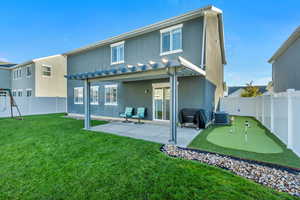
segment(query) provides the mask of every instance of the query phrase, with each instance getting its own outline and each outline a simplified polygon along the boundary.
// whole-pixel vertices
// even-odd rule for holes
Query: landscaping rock
[[[182,158],[190,160],[195,160],[211,165],[232,171],[235,174],[252,180],[258,183],[274,189],[281,192],[286,192],[292,195],[300,197],[300,176],[299,172],[293,172],[290,170],[275,168],[247,161],[240,160],[229,157],[207,152],[193,151],[195,150],[181,148],[174,145],[164,145],[161,150],[170,156]]]

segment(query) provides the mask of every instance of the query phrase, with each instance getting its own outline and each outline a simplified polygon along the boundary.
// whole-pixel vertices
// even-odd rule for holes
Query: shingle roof
[[[228,87],[228,95],[229,95],[237,91],[237,90],[246,88],[248,86],[230,86],[232,87]],[[267,91],[267,86],[256,86],[254,87],[258,87],[260,92],[263,94],[264,93]]]
[[[3,68],[8,68],[13,66],[16,65],[16,64],[4,61],[0,61],[0,67]]]

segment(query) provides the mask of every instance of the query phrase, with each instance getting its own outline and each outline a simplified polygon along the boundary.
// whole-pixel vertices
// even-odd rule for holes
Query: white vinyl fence
[[[270,94],[252,98],[234,97],[226,97],[221,100],[221,110],[227,112],[232,115],[246,116],[250,116],[254,117],[258,120],[273,133],[284,143],[291,149],[300,157],[300,91],[296,91],[290,88],[287,92],[272,94]]]
[[[66,98],[54,97],[24,97],[20,98],[16,97],[15,100],[23,116],[28,115],[48,114],[53,113],[61,113],[66,112]],[[10,117],[10,105],[8,97],[6,97],[0,96],[0,117]],[[14,116],[18,114],[16,108],[13,109],[14,112]]]

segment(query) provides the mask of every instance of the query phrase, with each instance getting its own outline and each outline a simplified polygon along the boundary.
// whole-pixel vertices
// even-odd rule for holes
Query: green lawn
[[[219,199],[225,200],[244,199],[297,199],[286,194],[279,193],[250,181],[232,174],[224,170],[202,164],[197,162],[171,158],[160,152],[159,144],[107,134],[87,131],[82,130],[83,121],[65,118],[59,115],[26,116],[24,122],[10,119],[0,119],[0,199],[102,199],[129,200],[136,199]],[[92,122],[97,125],[102,122]]]
[[[284,144],[257,121],[253,118],[247,117],[235,117],[234,128],[231,126],[223,126],[217,125],[203,131],[193,140],[189,147],[194,148],[235,156],[243,158],[252,159],[262,161],[269,162],[292,167],[300,168],[300,158],[296,155],[290,150],[288,150]],[[248,133],[247,140],[245,140],[244,125],[245,120],[248,120],[250,123],[250,128],[248,129]],[[231,129],[233,131],[231,134]]]

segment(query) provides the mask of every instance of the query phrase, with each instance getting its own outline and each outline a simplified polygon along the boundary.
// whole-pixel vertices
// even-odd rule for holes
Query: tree
[[[246,84],[247,87],[244,88],[242,94],[241,92],[241,97],[252,97],[261,96],[262,94],[257,86],[253,86],[253,81],[250,81],[252,82]]]

